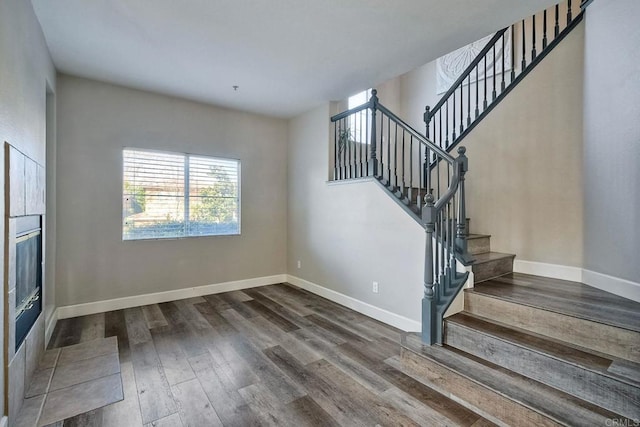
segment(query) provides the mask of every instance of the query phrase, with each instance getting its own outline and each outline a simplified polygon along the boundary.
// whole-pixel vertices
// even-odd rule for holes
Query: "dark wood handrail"
[[[583,18],[584,8],[574,17],[569,0],[567,4],[566,27],[557,4],[552,17],[552,35],[548,35],[548,8],[531,17],[530,21],[521,20],[522,64],[516,76],[515,42],[516,24],[496,32],[434,107],[425,109],[426,133],[420,133],[379,102],[375,88],[369,101],[332,117],[334,138],[334,179],[349,179],[371,176],[394,196],[397,202],[413,215],[425,229],[424,297],[422,301],[422,339],[427,345],[443,343],[443,316],[464,285],[470,273],[457,270],[460,264],[470,266],[474,261],[468,250],[466,212],[466,173],[469,169],[466,149],[458,144]],[[482,99],[478,90],[482,65],[485,80]],[[475,73],[475,111],[472,115],[472,95],[471,81]],[[537,43],[536,22],[541,23],[541,45]],[[493,53],[491,80],[487,63]],[[502,47],[498,57],[502,67],[497,69],[496,50]],[[508,76],[505,68],[509,59],[511,71]],[[528,26],[532,39],[524,38]],[[592,0],[581,0],[581,7],[586,5]],[[507,31],[511,31],[511,41],[506,41]],[[509,57],[505,57],[506,47],[511,47]],[[458,156],[450,152],[456,145]],[[487,90],[490,83],[493,91]]]
[[[419,216],[418,220],[426,230],[423,312],[423,339],[427,344],[442,343],[442,317],[467,279],[469,273],[458,273],[456,264],[470,265],[473,260],[467,249],[465,186],[465,175],[468,165],[464,147],[460,147],[456,158],[413,128],[393,112],[379,102],[377,92],[374,88],[370,100],[356,107],[331,117],[334,135],[334,176],[338,179],[349,179],[372,176],[397,198],[397,202]],[[451,166],[446,166],[446,181],[440,181],[440,169],[435,172],[438,177],[436,182],[431,179],[432,170],[427,166],[433,157]],[[364,144],[353,145],[352,131],[361,138],[364,130]],[[404,162],[408,162],[408,174]],[[378,145],[380,156],[376,156]]]
[[[474,128],[514,89],[554,48],[562,42],[562,41],[584,18],[585,11],[583,8],[571,21],[565,28],[558,33],[536,57],[532,62],[527,65],[525,69],[518,74],[493,101],[474,118],[469,125],[465,127],[464,131],[458,135],[458,137],[447,146],[447,151],[450,152],[458,146],[467,135],[471,133]],[[435,110],[430,110],[430,117],[433,117]],[[588,4],[593,0],[588,0],[582,3]],[[435,166],[432,162],[431,167]]]
[[[450,154],[441,148],[421,134],[414,129],[408,124],[387,108],[382,105],[379,102],[377,108],[386,115],[403,128],[413,136],[420,142],[425,145],[431,150],[437,153],[441,157],[449,163],[453,164],[455,160]]]
[[[509,27],[504,28],[504,29],[497,31],[490,41],[485,46],[468,66],[461,74],[458,79],[454,82],[448,91],[443,95],[438,103],[431,110],[430,117],[432,117],[435,111],[441,108],[442,106],[457,89],[460,84],[464,81],[486,55],[493,46],[503,35]]]
[[[583,10],[594,0],[582,0],[580,6],[581,9]]]
[[[340,113],[335,115],[330,118],[331,122],[335,122],[351,115],[357,113],[366,109],[372,108],[371,101],[368,101],[358,106]]]
[[[402,128],[408,132],[422,144],[426,146],[437,154],[449,163],[453,164],[455,160],[451,155],[433,142],[428,139],[422,134],[417,131],[394,113],[383,105],[378,102],[375,108],[389,117]],[[367,109],[373,109],[371,100],[358,106],[335,115],[330,118],[331,122],[335,122]]]
[[[456,193],[458,189],[460,180],[460,170],[455,170],[451,176],[451,181],[448,188],[446,192],[441,195],[439,199],[435,201],[434,208],[437,213],[443,210],[445,206],[449,203]]]

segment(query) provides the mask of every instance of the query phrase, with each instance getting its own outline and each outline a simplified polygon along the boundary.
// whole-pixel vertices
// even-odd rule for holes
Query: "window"
[[[353,141],[366,144],[368,139],[368,132],[370,128],[369,121],[371,120],[370,109],[365,109],[349,117],[349,130]],[[363,91],[348,98],[348,110],[359,106],[369,101],[371,94],[371,90],[369,89]]]
[[[348,109],[351,109],[361,105],[369,101],[370,95],[370,89],[366,90],[349,97],[348,100]]]
[[[175,238],[194,236],[229,235],[240,234],[240,162],[236,160],[218,158],[187,154],[124,148],[123,153],[123,207],[122,212],[123,222],[122,235],[124,240]]]

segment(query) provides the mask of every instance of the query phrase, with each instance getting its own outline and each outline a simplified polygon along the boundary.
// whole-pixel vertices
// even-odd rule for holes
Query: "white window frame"
[[[122,191],[121,206],[121,222],[122,231],[121,236],[123,241],[165,240],[173,240],[189,238],[229,236],[237,236],[241,235],[242,199],[241,194],[242,168],[240,159],[190,153],[171,151],[131,147],[123,147],[122,152],[121,193]],[[155,237],[125,238],[124,198],[125,194],[124,184],[125,176],[125,154],[126,150],[141,152],[155,153],[172,155],[184,157],[184,215],[185,229],[187,232],[191,229],[188,225],[191,221],[189,217],[190,213],[190,170],[189,166],[191,157],[198,157],[225,161],[236,162],[237,166],[237,232],[233,233],[197,234],[186,234],[179,236]]]

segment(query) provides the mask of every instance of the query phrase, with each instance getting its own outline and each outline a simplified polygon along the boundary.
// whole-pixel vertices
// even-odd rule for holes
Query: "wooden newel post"
[[[458,194],[459,203],[458,201],[457,223],[456,230],[456,248],[458,253],[462,255],[463,259],[471,259],[471,258],[467,250],[467,243],[468,231],[466,225],[466,207],[465,184],[465,175],[468,169],[468,159],[465,154],[467,149],[463,146],[460,146],[457,150],[459,156],[454,161],[460,177],[459,183]]]
[[[426,230],[424,288],[424,296],[422,302],[422,341],[428,345],[432,345],[436,342],[437,328],[437,312],[436,287],[434,270],[433,251],[433,235],[435,227],[437,212],[434,206],[434,196],[430,193],[425,196],[425,205],[422,212],[422,219]]]
[[[368,176],[378,176],[378,164],[376,154],[376,116],[378,105],[377,89],[372,89],[370,101],[371,114],[372,118],[371,123],[371,130],[370,153],[370,160],[368,170]]]

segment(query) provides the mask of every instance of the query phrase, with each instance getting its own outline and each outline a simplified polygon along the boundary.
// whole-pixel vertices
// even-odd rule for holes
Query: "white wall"
[[[587,270],[640,283],[640,265],[637,261],[640,253],[640,120],[640,27],[637,22],[640,15],[640,2],[633,0],[604,1],[596,0],[587,9],[587,22],[585,38],[584,85],[584,168],[585,250],[584,263]]]
[[[57,304],[62,306],[286,273],[286,150],[287,128],[286,121],[206,105],[65,75],[58,76],[57,214]],[[122,150],[124,146],[184,152],[241,159],[242,165],[242,235],[144,241],[122,241],[121,218],[122,178]]]
[[[2,0],[0,4],[0,77],[0,143],[10,143],[41,164],[45,166],[46,100],[46,91],[47,81],[51,88],[55,88],[55,73],[40,26],[37,21],[30,2],[23,0]],[[4,385],[0,390],[0,413],[5,414]],[[0,292],[0,318],[4,319],[4,292]],[[4,196],[0,204],[0,217],[4,218]],[[4,169],[4,147],[0,152],[0,164]],[[4,236],[5,221],[0,221],[0,236]],[[0,369],[0,384],[4,384],[4,369]],[[4,351],[0,356],[0,367],[5,365]],[[0,176],[0,188],[4,188],[4,172]],[[0,252],[4,260],[4,245],[0,245]],[[5,334],[4,326],[1,333]]]
[[[370,181],[350,184],[327,184],[329,127],[330,107],[325,105],[290,120],[289,127],[288,169],[288,272],[295,276],[415,321],[420,321],[423,275],[425,234],[423,229],[374,182]],[[379,281],[379,294],[372,293],[372,281]],[[301,263],[301,269],[296,268],[298,259]]]

